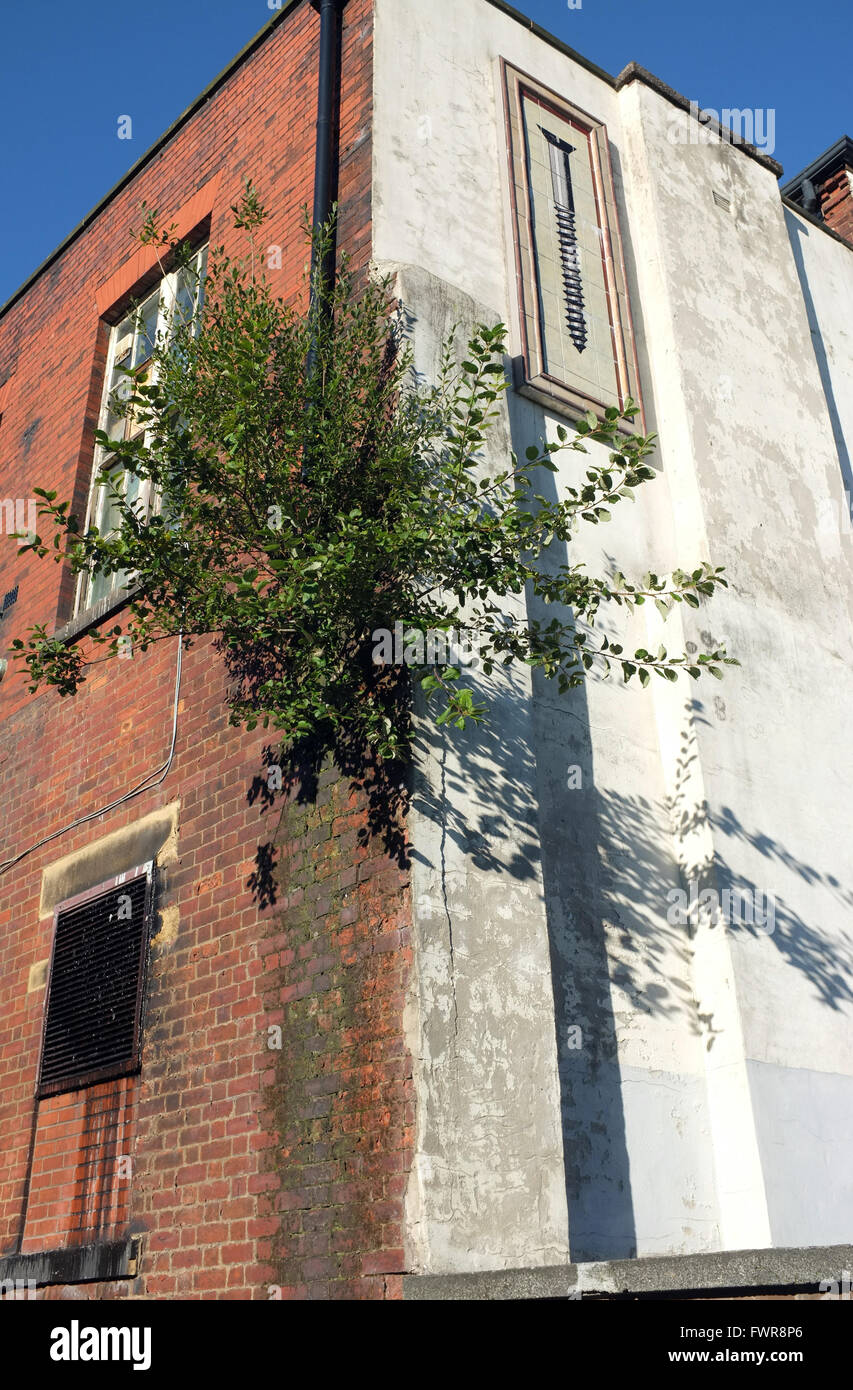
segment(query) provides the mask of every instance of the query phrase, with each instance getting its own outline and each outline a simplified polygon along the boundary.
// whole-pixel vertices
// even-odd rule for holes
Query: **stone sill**
[[[53,637],[60,642],[69,643],[117,612],[126,605],[138,590],[137,585],[110,595],[84,610],[56,630]]]

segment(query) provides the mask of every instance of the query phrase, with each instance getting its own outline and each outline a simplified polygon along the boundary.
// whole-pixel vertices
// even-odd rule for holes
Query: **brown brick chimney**
[[[782,188],[783,195],[826,224],[830,228],[853,244],[853,140],[845,135],[809,166]]]

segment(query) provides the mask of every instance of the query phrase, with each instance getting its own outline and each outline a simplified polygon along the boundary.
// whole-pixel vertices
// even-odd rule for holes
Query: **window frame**
[[[640,406],[643,421],[639,374],[606,125],[501,57],[500,62],[501,87],[503,92],[511,231],[515,262],[517,343],[521,350],[514,358],[514,383],[518,392],[574,420],[590,411],[602,419],[609,402],[598,397],[583,378],[571,375],[560,378],[547,370],[542,313],[542,288],[538,269],[530,175],[523,106],[525,98],[582,132],[588,140],[593,184],[602,235],[602,258],[613,349],[613,360],[619,409],[630,395]],[[620,422],[620,428],[629,433],[634,427],[630,422]]]
[[[126,301],[120,312],[113,311],[106,323],[108,338],[102,388],[96,428],[105,432],[109,421],[111,400],[117,388],[113,380],[120,331],[129,318],[135,320],[143,307],[157,294],[159,298],[154,338],[157,343],[168,324],[168,317],[177,301],[178,282],[184,266],[179,264],[164,273],[144,290],[139,290]],[[108,612],[125,602],[132,590],[132,578],[120,570],[109,576],[110,587],[96,598],[91,597],[97,575],[85,569],[76,576],[70,623],[77,625],[87,614],[102,610]],[[93,450],[86,508],[85,531],[89,530],[108,504],[108,483],[98,481],[99,471],[111,455],[107,449],[96,443]],[[191,249],[191,263],[201,278],[196,291],[193,312],[197,331],[199,317],[203,302],[209,242],[206,238]],[[137,498],[147,519],[156,514],[159,502],[150,480],[142,480]],[[139,329],[135,321],[132,329],[131,355],[136,345]],[[133,437],[129,420],[125,420],[122,439]],[[151,359],[151,353],[136,365],[145,366]],[[148,376],[151,382],[156,380],[155,370]],[[128,474],[124,469],[124,488]],[[137,429],[136,434],[148,432]]]
[[[147,993],[147,974],[154,900],[154,860],[150,860],[129,870],[102,881],[95,886],[57,903],[54,909],[50,958],[47,972],[35,1095],[38,1100],[86,1088],[101,1082],[137,1073],[141,1067],[143,1017]],[[145,879],[143,916],[137,972],[137,983],[132,1050],[126,1062],[116,1062],[67,1075],[59,1080],[43,1082],[42,1078],[56,956],[57,934],[60,916],[140,879]]]

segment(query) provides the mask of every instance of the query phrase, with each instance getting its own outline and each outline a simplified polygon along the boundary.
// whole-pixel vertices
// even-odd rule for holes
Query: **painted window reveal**
[[[605,127],[530,78],[503,63],[520,320],[521,355],[517,362],[517,384],[524,393],[574,415],[592,408],[599,413],[609,406],[621,407],[628,395],[639,398],[636,369]]]

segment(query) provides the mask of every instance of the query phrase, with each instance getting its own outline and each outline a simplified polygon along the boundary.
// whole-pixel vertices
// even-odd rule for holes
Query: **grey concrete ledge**
[[[62,625],[53,634],[56,641],[69,643],[101,623],[124,607],[139,591],[139,587],[135,585],[107,596]]]
[[[403,1282],[403,1299],[426,1301],[477,1301],[534,1299],[623,1298],[631,1299],[710,1295],[759,1296],[763,1293],[800,1292],[818,1293],[821,1282],[841,1279],[843,1271],[853,1272],[853,1244],[826,1247],[752,1250],[685,1256],[656,1257],[452,1275],[405,1275]]]

